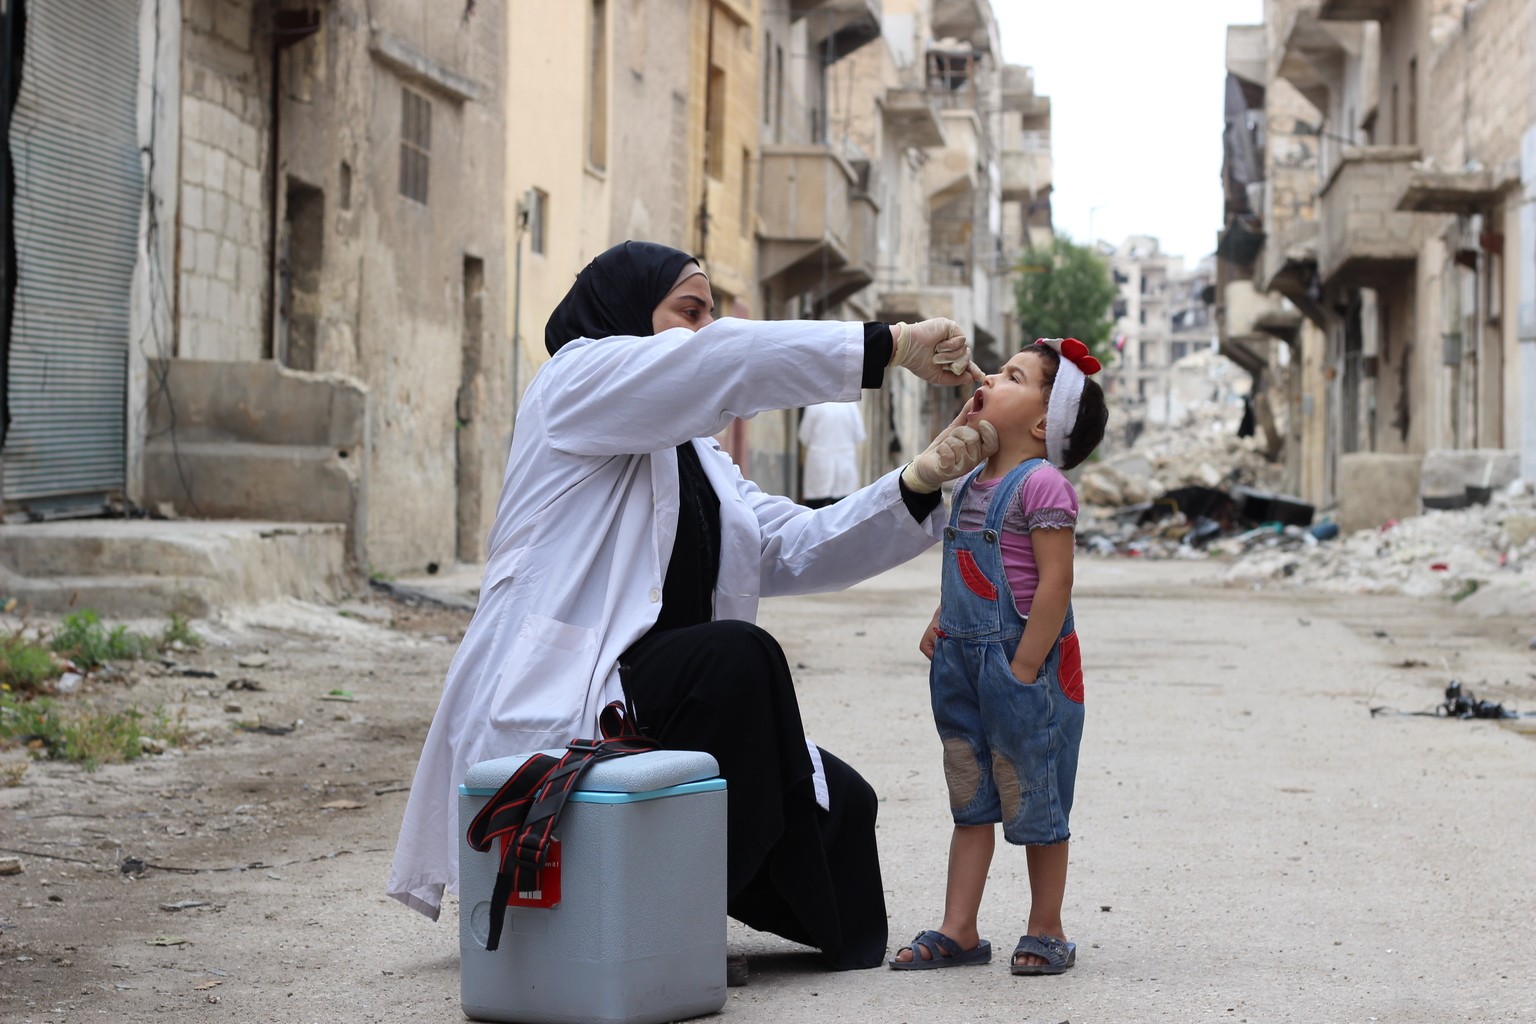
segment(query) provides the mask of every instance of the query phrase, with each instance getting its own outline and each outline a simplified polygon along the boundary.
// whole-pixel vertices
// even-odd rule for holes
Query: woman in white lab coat
[[[444,889],[457,890],[457,789],[468,767],[482,760],[550,748],[598,733],[597,715],[611,700],[625,701],[634,725],[666,747],[709,751],[728,781],[728,911],[749,925],[816,947],[834,969],[878,966],[886,953],[886,917],[874,838],[875,796],[856,771],[805,741],[789,669],[777,642],[753,623],[759,597],[840,589],[907,560],[934,542],[942,527],[938,487],[979,464],[996,442],[956,420],[914,463],[817,512],[757,489],[710,438],[736,417],[828,401],[857,402],[861,387],[878,387],[887,365],[901,365],[936,383],[953,384],[979,377],[965,340],[949,320],[907,325],[714,319],[709,283],[692,256],[663,246],[627,241],[592,260],[550,319],[545,342],[553,356],[531,382],[520,408],[476,613],[450,669],[409,796],[389,886],[390,895],[436,919]]]

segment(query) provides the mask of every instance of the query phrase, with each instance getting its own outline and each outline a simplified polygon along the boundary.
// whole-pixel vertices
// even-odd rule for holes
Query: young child
[[[930,689],[955,827],[950,848],[944,916],[937,930],[922,931],[889,962],[895,970],[916,970],[988,963],[992,947],[978,935],[977,916],[995,843],[994,824],[1001,821],[1007,842],[1024,846],[1032,897],[1026,928],[1010,960],[1012,974],[1059,974],[1075,964],[1075,944],[1067,941],[1061,917],[1068,862],[1068,827],[1084,713],[1080,651],[1070,604],[1078,498],[1062,471],[1082,463],[1102,440],[1108,413],[1100,385],[1088,379],[1101,365],[1077,339],[1043,339],[1025,348],[980,387],[970,403],[968,422],[987,421],[997,430],[998,452],[956,488],[945,538],[941,602],[919,645],[931,665]]]

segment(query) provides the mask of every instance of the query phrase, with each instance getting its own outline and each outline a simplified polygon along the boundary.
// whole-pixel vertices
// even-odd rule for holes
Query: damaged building
[[[1352,529],[1467,500],[1468,490],[1536,477],[1536,171],[1529,154],[1536,143],[1536,96],[1532,90],[1536,10],[1517,0],[1267,0],[1263,26],[1233,26],[1228,37],[1225,221],[1218,251],[1218,322],[1222,348],[1253,375],[1276,458],[1284,458],[1287,487],[1321,507],[1336,508],[1341,527]]]

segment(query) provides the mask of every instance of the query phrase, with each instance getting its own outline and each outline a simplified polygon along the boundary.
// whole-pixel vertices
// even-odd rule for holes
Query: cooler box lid
[[[569,799],[573,802],[622,803],[726,788],[725,780],[718,778],[718,765],[712,754],[696,751],[658,750],[600,760],[587,769]],[[533,753],[526,753],[481,762],[470,767],[460,788],[461,796],[492,796]],[[558,758],[565,750],[554,749],[539,752]]]

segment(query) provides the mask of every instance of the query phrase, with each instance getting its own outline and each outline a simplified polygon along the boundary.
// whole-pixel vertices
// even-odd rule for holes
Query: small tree
[[[1019,282],[1016,289],[1016,305],[1019,324],[1026,337],[1074,337],[1086,344],[1096,357],[1108,364],[1113,319],[1110,314],[1117,291],[1105,261],[1091,248],[1074,243],[1066,234],[1056,234],[1049,248],[1028,249],[1021,259]]]

